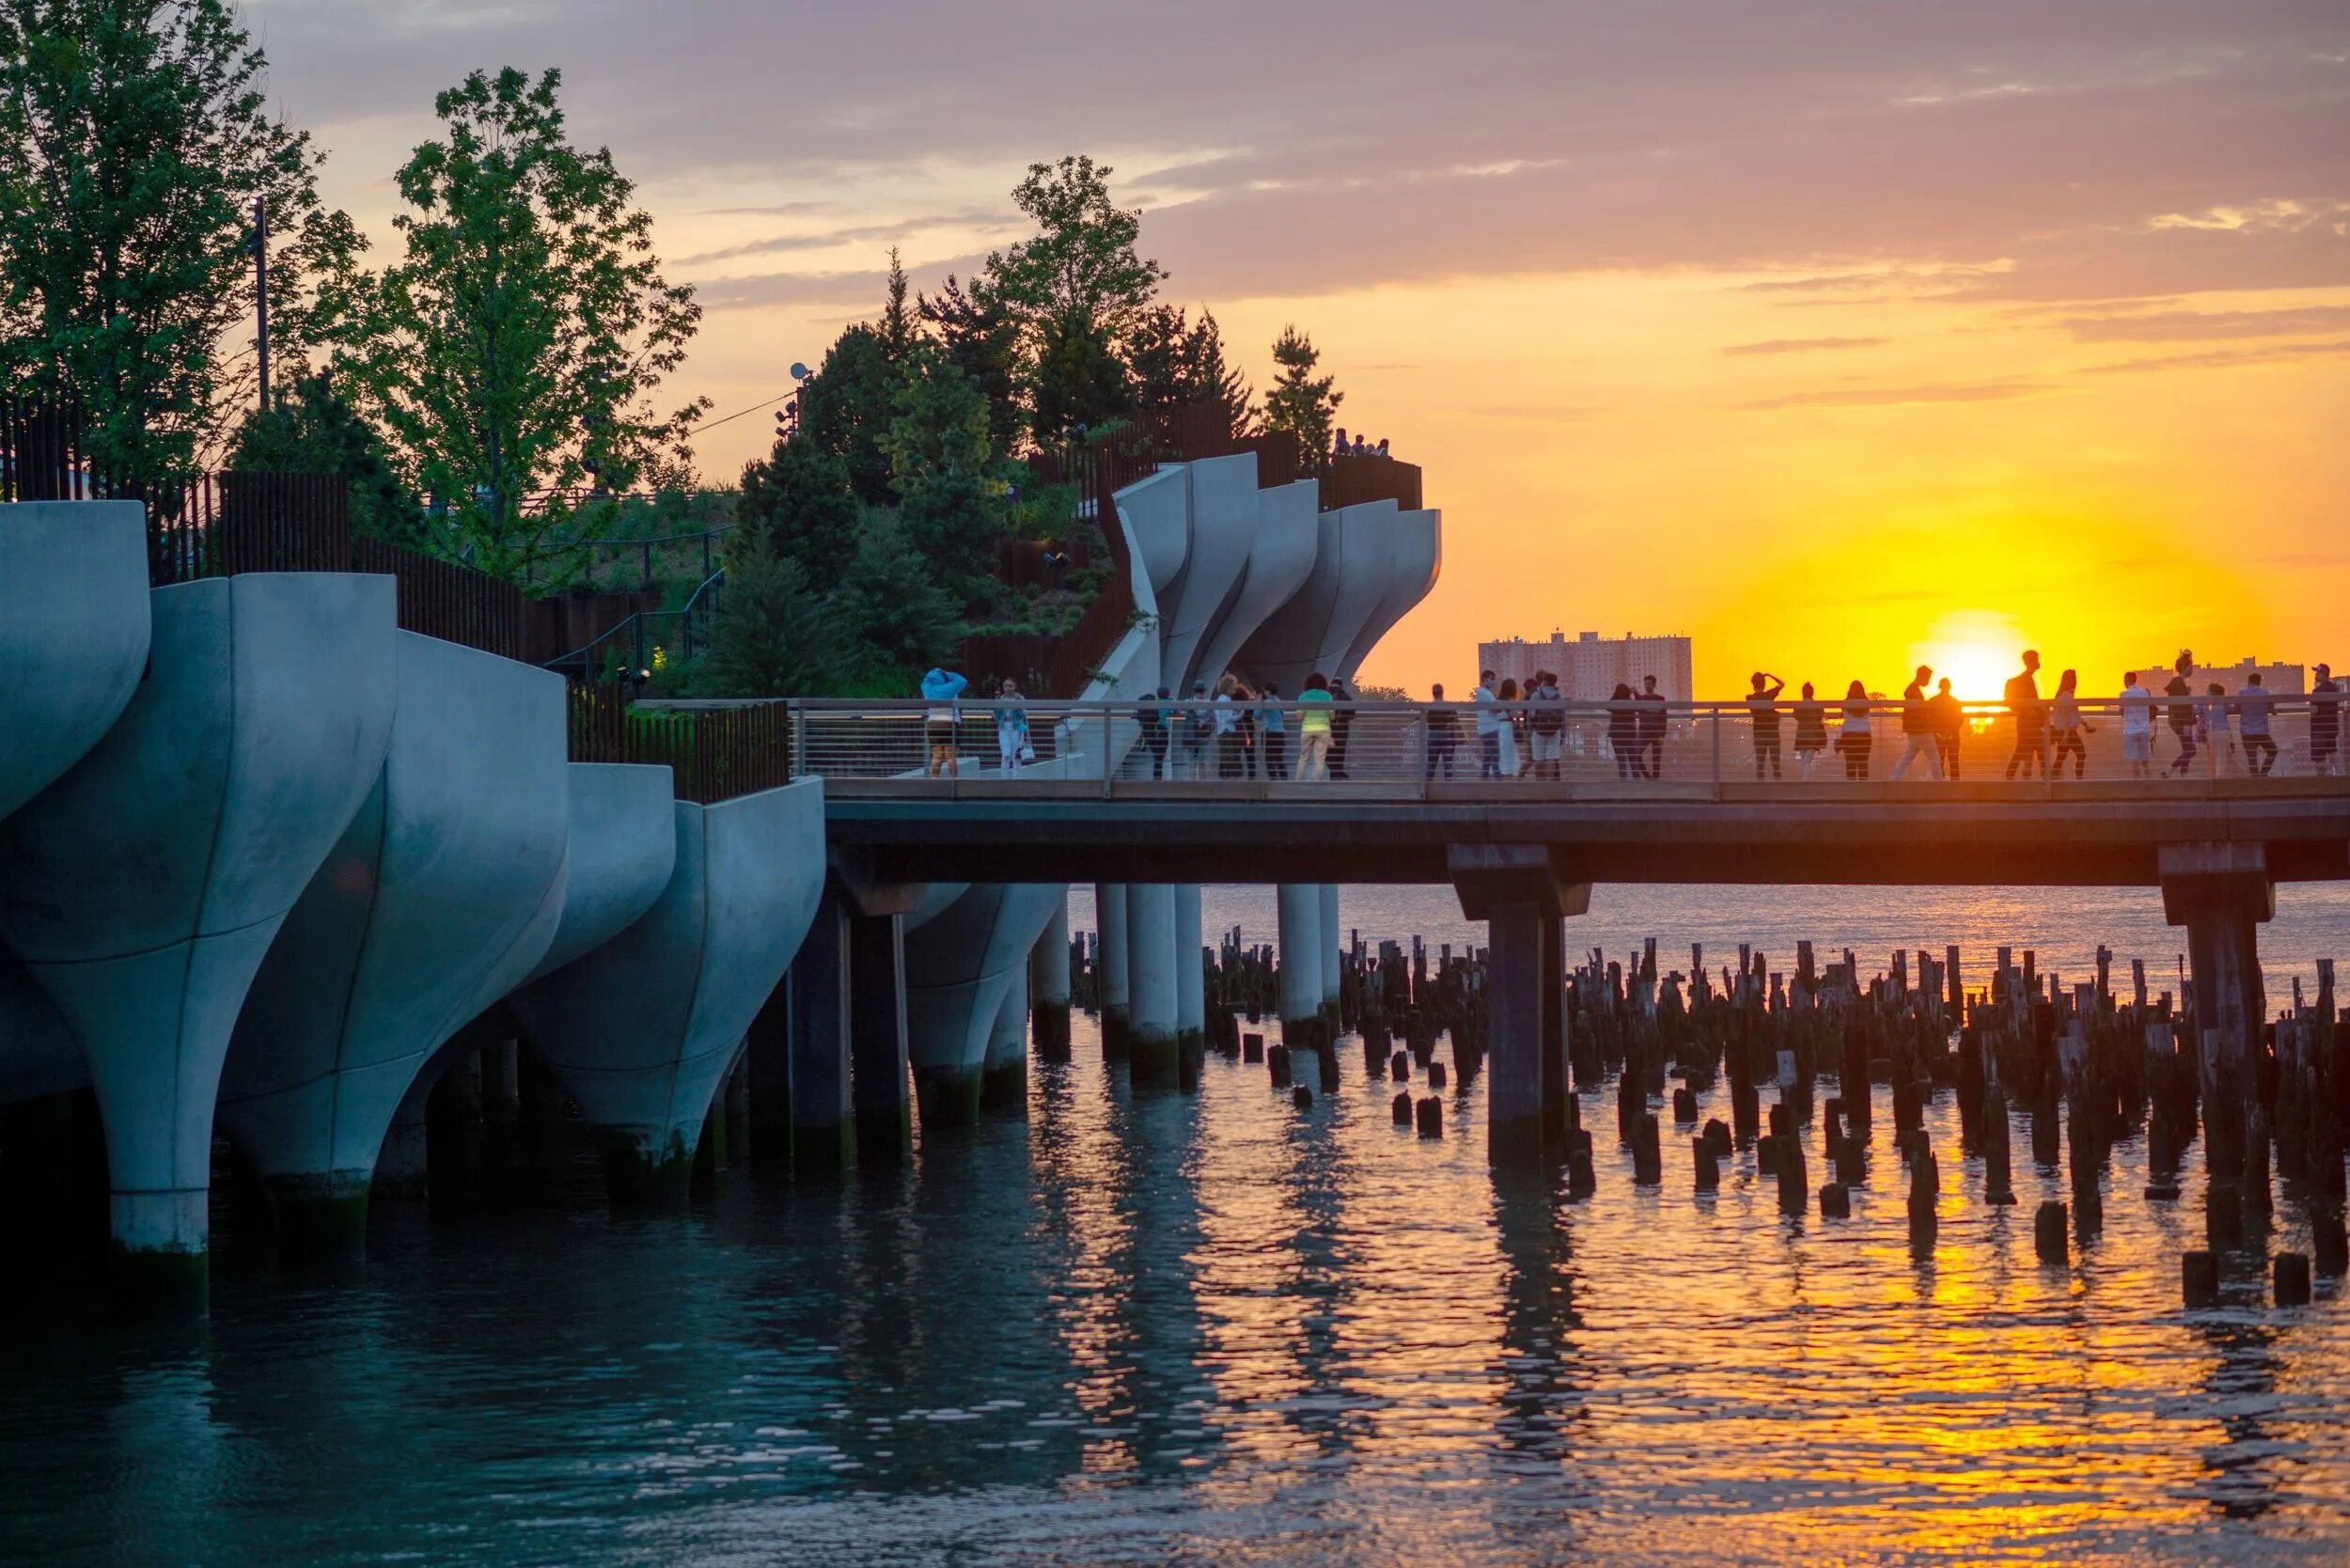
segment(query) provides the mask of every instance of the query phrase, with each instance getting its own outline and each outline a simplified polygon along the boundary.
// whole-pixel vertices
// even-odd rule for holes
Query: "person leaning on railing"
[[[1296,776],[1299,780],[1328,781],[1331,741],[1332,698],[1326,679],[1318,672],[1309,675],[1299,698],[1300,747]]]
[[[1257,734],[1264,748],[1264,775],[1267,779],[1287,778],[1290,775],[1290,750],[1289,721],[1281,709],[1281,688],[1268,680],[1261,696],[1264,700],[1263,716],[1257,723]]]
[[[2311,771],[2321,776],[2330,776],[2335,770],[2341,737],[2341,686],[2334,681],[2328,664],[2319,663],[2313,666],[2314,682],[2311,687],[2308,733]]]
[[[1960,776],[1961,747],[1965,725],[1964,709],[1952,692],[1950,679],[1945,677],[1938,679],[1936,695],[1926,704],[1939,751],[1945,777],[1955,782]]]

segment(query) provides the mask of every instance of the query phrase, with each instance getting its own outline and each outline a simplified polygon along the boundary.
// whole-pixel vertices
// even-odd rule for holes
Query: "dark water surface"
[[[683,1218],[619,1221],[592,1209],[433,1225],[395,1215],[359,1281],[325,1287],[225,1270],[204,1329],[156,1333],[10,1329],[0,1343],[0,1563],[618,1563],[1818,1561],[1824,1560],[2246,1562],[2350,1560],[2350,1308],[2329,1281],[2308,1309],[2269,1309],[2259,1259],[2234,1261],[2225,1308],[2182,1312],[2176,1257],[2201,1241],[2200,1166],[2178,1204],[2146,1202],[2143,1139],[2114,1152],[2104,1236],[2056,1269],[2033,1260],[2031,1210],[2066,1178],[2033,1166],[2018,1117],[2015,1208],[1986,1208],[1947,1094],[1927,1114],[1945,1168],[1938,1247],[1911,1257],[1888,1092],[1879,1090],[1871,1179],[1849,1221],[1786,1220],[1743,1150],[1714,1198],[1695,1198],[1685,1144],[1668,1136],[1662,1188],[1638,1189],[1613,1138],[1612,1089],[1584,1099],[1599,1145],[1599,1193],[1580,1205],[1488,1170],[1479,1086],[1450,1090],[1442,1141],[1400,1131],[1350,1045],[1340,1085],[1301,1114],[1254,1069],[1211,1058],[1198,1095],[1132,1095],[1081,1019],[1075,1065],[1033,1069],[1028,1121],[925,1143],[910,1171],[825,1186],[738,1183]],[[2299,1203],[2280,1187],[2268,1250],[2307,1249]]]

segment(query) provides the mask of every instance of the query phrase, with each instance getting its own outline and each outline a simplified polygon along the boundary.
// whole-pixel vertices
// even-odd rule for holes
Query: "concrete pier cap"
[[[153,589],[150,671],[113,728],[79,762],[0,825],[0,930],[81,1043],[104,1121],[110,1168],[113,1234],[132,1304],[169,1312],[202,1311],[207,1274],[207,1194],[215,1096],[236,1018],[278,927],[372,789],[382,768],[395,712],[395,584],[388,576],[270,572]]]
[[[781,979],[815,915],[826,874],[822,782],[811,780],[713,805],[674,803],[674,869],[659,897],[643,916],[607,942],[512,994],[509,1004],[530,1041],[573,1094],[603,1146],[607,1176],[616,1204],[683,1202],[703,1117],[756,1015]]]
[[[95,745],[123,713],[141,679],[150,648],[150,615],[144,505],[137,501],[0,504],[0,819],[24,805]]]
[[[298,1257],[350,1259],[364,1255],[368,1194],[386,1131],[434,1049],[523,979],[544,956],[563,910],[571,796],[561,677],[487,653],[402,631],[396,639],[398,705],[378,782],[287,917],[254,981],[222,1073],[218,1118],[272,1191],[282,1250]]]

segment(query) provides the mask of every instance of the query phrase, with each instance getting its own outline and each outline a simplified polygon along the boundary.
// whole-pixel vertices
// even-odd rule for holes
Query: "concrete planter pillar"
[[[1070,1055],[1070,1021],[1072,992],[1066,892],[1065,888],[1030,954],[1027,983],[1037,1058],[1044,1061],[1067,1061]]]
[[[1024,1114],[1026,1105],[1029,982],[1026,966],[1017,967],[1001,1004],[990,1036],[981,1080],[980,1100],[983,1110],[1017,1115]]]
[[[854,1163],[855,1144],[850,1021],[848,913],[838,890],[826,892],[791,968],[788,985],[792,1168],[802,1174],[838,1175]]]
[[[1293,1047],[1310,1049],[1322,1042],[1322,956],[1326,947],[1322,934],[1320,886],[1313,885],[1284,885],[1277,887],[1277,902],[1279,953],[1278,985],[1283,1041]]]
[[[902,1162],[911,1152],[913,1115],[905,988],[903,915],[852,916],[848,928],[850,1027],[854,1071],[853,1087],[857,1157],[863,1165],[888,1165]]]
[[[1099,1008],[1103,1050],[1106,1060],[1124,1057],[1130,1038],[1129,1007],[1129,940],[1127,931],[1127,889],[1124,885],[1097,884],[1095,889]]]
[[[153,653],[147,677],[115,726],[77,764],[0,825],[0,930],[81,1043],[103,1117],[111,1172],[113,1236],[130,1306],[200,1315],[208,1283],[207,1193],[214,1105],[232,1030],[253,978],[287,914],[377,781],[392,724],[395,698],[394,584],[382,576],[258,573],[165,588],[152,592]]]
[[[1167,884],[1135,884],[1125,889],[1129,963],[1132,1081],[1136,1086],[1173,1086],[1178,1079],[1177,1004],[1174,888]]]
[[[23,502],[0,507],[0,818],[7,817],[94,747],[122,713],[139,686],[150,648],[150,615],[144,505],[138,502]]]

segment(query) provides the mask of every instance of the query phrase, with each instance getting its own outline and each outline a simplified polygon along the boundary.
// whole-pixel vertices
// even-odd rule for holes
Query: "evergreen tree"
[[[1307,336],[1287,325],[1272,350],[1279,373],[1264,400],[1264,420],[1267,431],[1289,431],[1296,435],[1306,461],[1313,463],[1328,454],[1332,444],[1335,411],[1345,395],[1335,390],[1335,376],[1316,375],[1321,354]]]
[[[1053,440],[1078,427],[1093,428],[1131,413],[1136,405],[1127,373],[1107,333],[1091,321],[1080,317],[1049,321],[1042,329],[1037,357],[1030,373],[1033,426],[1041,441]]]
[[[1245,377],[1228,365],[1216,319],[1205,308],[1198,323],[1191,322],[1184,307],[1161,304],[1143,313],[1128,340],[1126,359],[1136,406],[1148,413],[1166,414],[1187,405],[1214,406],[1222,411],[1229,430],[1237,434],[1246,428],[1252,413],[1250,390]]]
[[[967,290],[950,274],[937,298],[920,296],[920,314],[932,329],[940,352],[987,400],[991,444],[998,455],[1010,454],[1017,446],[1023,423],[1019,321],[979,278]]]
[[[696,683],[697,690],[713,697],[789,697],[824,694],[838,682],[844,626],[835,596],[811,587],[811,575],[800,561],[778,552],[765,538],[729,548],[726,584],[713,627],[711,646]]]
[[[78,400],[88,424],[91,453],[102,469],[128,479],[170,479],[212,460],[253,399],[257,362],[250,351],[224,352],[235,333],[254,319],[257,286],[250,237],[257,198],[269,216],[273,367],[290,380],[350,331],[354,257],[364,243],[347,217],[320,204],[315,179],[323,155],[267,110],[264,60],[225,0],[0,0],[0,375],[32,396]]]
[[[730,583],[735,554],[764,550],[799,562],[814,584],[837,584],[854,560],[861,512],[851,484],[846,463],[804,435],[778,441],[769,458],[745,464],[735,507],[736,530],[728,541]]]
[[[896,415],[898,395],[906,381],[906,371],[892,362],[882,336],[873,326],[858,324],[846,329],[828,351],[818,370],[801,387],[800,429],[802,435],[844,461],[855,495],[869,506],[894,507],[899,497],[891,478],[891,463],[882,444]]]
[[[941,586],[959,604],[970,601],[995,569],[995,549],[1007,529],[1010,484],[996,467],[984,398],[937,351],[927,351],[917,360],[916,372],[901,390],[897,412],[885,444],[900,496],[899,520],[908,541],[935,567]]]
[[[493,76],[478,71],[435,100],[444,137],[422,144],[396,177],[408,210],[395,218],[407,250],[373,289],[365,381],[412,487],[450,506],[446,549],[492,572],[528,579],[564,547],[564,504],[528,505],[537,492],[680,487],[691,482],[689,432],[708,404],[701,399],[665,414],[651,403],[662,381],[680,367],[701,316],[690,287],[667,285],[651,246],[651,223],[605,149],[584,152],[568,142],[555,70],[532,79],[511,67]]]
[[[1190,400],[1220,408],[1235,436],[1247,431],[1254,420],[1253,395],[1246,375],[1227,361],[1219,325],[1212,311],[1203,306],[1199,321],[1191,329],[1187,344],[1187,357],[1192,377]]]
[[[270,411],[250,414],[238,431],[227,457],[227,467],[238,472],[335,474],[349,481],[351,523],[357,533],[413,546],[425,542],[425,532],[415,498],[400,485],[380,433],[339,394],[327,372],[303,377]]]
[[[940,582],[937,572],[897,519],[878,518],[861,535],[857,556],[845,586],[846,612],[859,643],[880,669],[906,686],[924,669],[951,658],[965,633],[955,599]]]
[[[921,338],[918,312],[909,300],[909,284],[897,246],[890,247],[884,312],[876,329],[885,360],[893,366],[903,366],[911,359]]]

